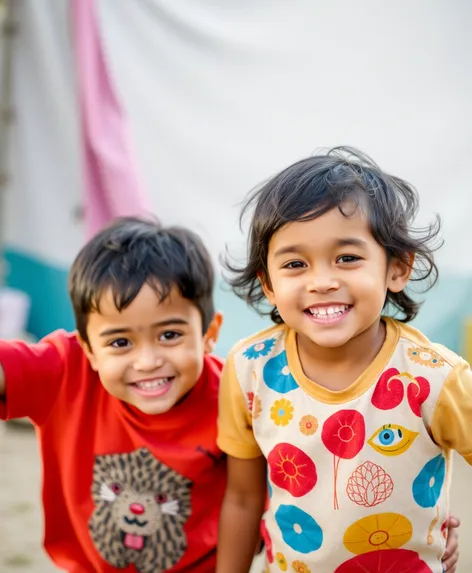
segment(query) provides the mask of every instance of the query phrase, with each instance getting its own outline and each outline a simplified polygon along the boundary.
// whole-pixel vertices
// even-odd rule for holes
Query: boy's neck
[[[334,391],[340,391],[345,389],[353,383],[366,369],[373,361],[381,349],[386,338],[386,326],[384,321],[379,318],[376,323],[341,347],[333,348],[320,347],[304,337],[297,335],[297,344],[300,363],[306,376],[315,383]]]

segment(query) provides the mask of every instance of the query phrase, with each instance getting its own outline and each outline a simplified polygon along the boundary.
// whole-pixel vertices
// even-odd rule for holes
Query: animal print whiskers
[[[89,529],[96,548],[105,560],[114,567],[121,568],[133,563],[139,573],[160,573],[174,566],[182,556],[187,546],[187,540],[183,527],[191,512],[190,498],[192,482],[156,459],[147,449],[143,448],[132,453],[96,456],[92,492],[95,508],[89,523]]]

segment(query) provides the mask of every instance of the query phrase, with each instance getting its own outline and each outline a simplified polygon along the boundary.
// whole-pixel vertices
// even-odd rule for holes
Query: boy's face
[[[395,259],[388,263],[385,249],[377,243],[371,233],[365,215],[351,203],[342,207],[348,218],[336,208],[313,220],[289,223],[274,234],[270,240],[268,254],[268,269],[270,281],[263,283],[264,292],[271,303],[276,306],[283,320],[309,343],[326,348],[339,348],[374,325],[378,325],[388,290],[398,293],[405,287],[409,277],[410,269]]]
[[[202,318],[199,310],[191,301],[182,297],[175,287],[165,300],[161,301],[154,290],[146,283],[131,304],[120,312],[116,309],[111,291],[105,292],[100,300],[100,312],[92,312],[88,319],[87,330],[89,345],[82,341],[82,346],[90,361],[92,368],[97,371],[104,388],[113,396],[132,405],[147,415],[160,414],[168,411],[192,389],[202,373],[204,354],[211,351],[217,339],[222,319],[217,313],[206,334],[202,336]]]

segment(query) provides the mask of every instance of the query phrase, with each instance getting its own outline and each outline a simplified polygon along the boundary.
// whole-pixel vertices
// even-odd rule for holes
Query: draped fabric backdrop
[[[248,191],[282,167],[321,148],[342,144],[354,145],[371,155],[382,167],[411,181],[419,190],[422,203],[419,224],[438,211],[443,216],[445,244],[437,256],[441,274],[439,286],[429,293],[417,324],[432,337],[460,351],[464,318],[472,309],[471,213],[472,149],[472,75],[470,71],[472,3],[461,0],[451,4],[438,0],[398,1],[394,3],[302,0],[285,1],[271,0],[211,2],[204,0],[79,1],[69,3],[62,0],[16,0],[19,25],[14,58],[14,100],[17,114],[13,132],[12,180],[7,199],[9,283],[30,292],[33,304],[29,328],[38,336],[60,326],[73,327],[65,285],[68,266],[90,231],[111,215],[150,208],[163,222],[185,224],[202,234],[218,265],[218,257],[228,244],[233,253],[244,253],[244,236],[238,229],[239,204]],[[266,324],[219,284],[216,301],[227,317],[219,350],[223,355],[237,339]],[[89,205],[105,205],[104,211],[88,211],[86,222],[79,215],[86,199]],[[96,28],[76,18],[90,16],[94,10]]]

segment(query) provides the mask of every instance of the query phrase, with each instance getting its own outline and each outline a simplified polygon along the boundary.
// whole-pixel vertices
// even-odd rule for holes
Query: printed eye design
[[[118,495],[121,493],[122,489],[121,485],[119,483],[115,482],[116,483],[112,483],[111,488],[112,491],[117,495]]]
[[[157,503],[160,504],[166,503],[167,499],[167,495],[163,493],[160,493],[155,496],[155,498]]]
[[[400,455],[408,450],[417,436],[418,436],[418,432],[414,432],[402,426],[394,424],[387,424],[378,429],[371,437],[368,441],[369,444],[374,450],[383,455],[390,456],[395,456]]]

